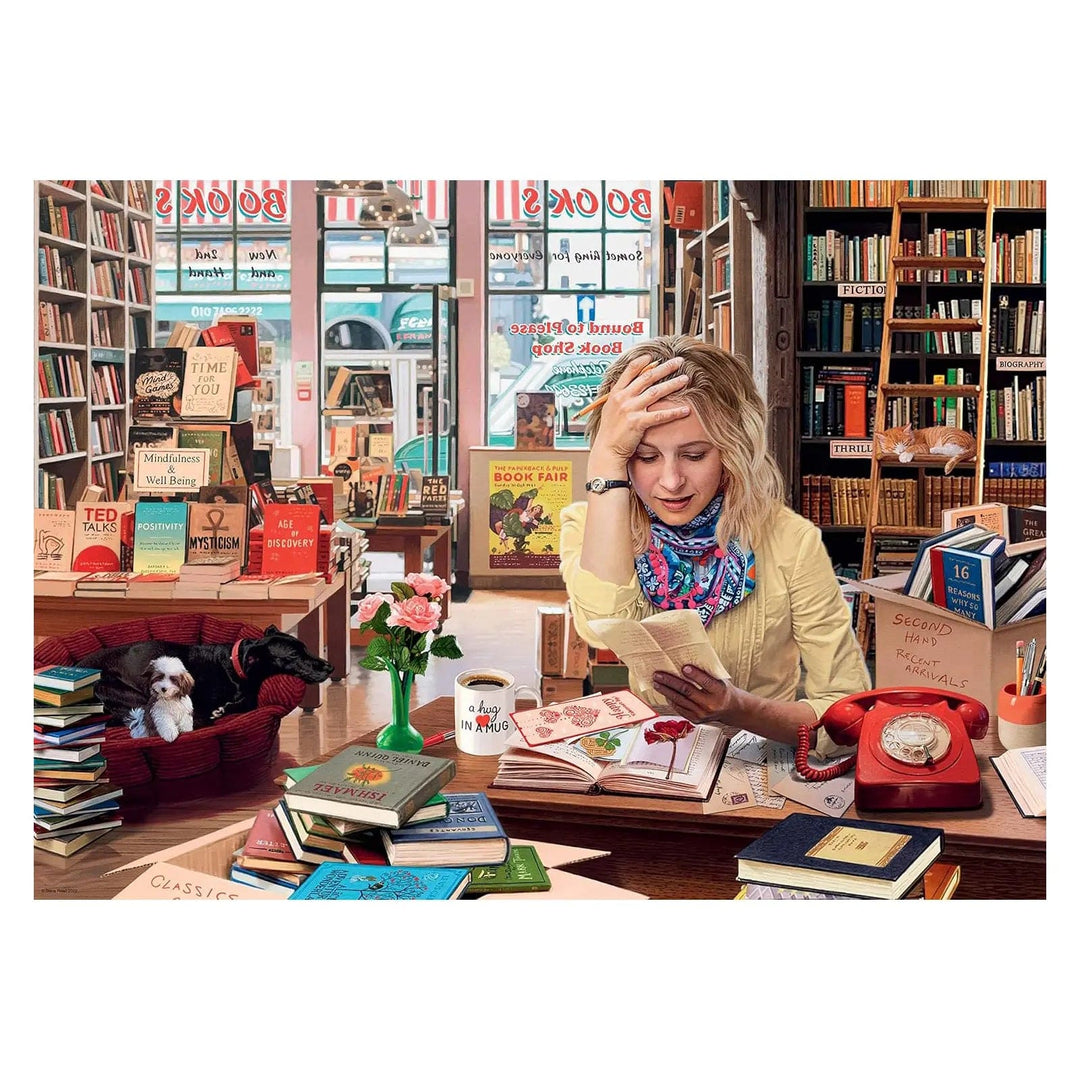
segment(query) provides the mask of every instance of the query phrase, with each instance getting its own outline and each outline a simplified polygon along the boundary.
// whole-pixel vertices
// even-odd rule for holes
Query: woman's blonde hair
[[[710,442],[719,449],[724,477],[725,502],[717,527],[717,543],[724,548],[732,537],[749,546],[759,543],[767,518],[784,498],[784,486],[778,466],[766,447],[766,407],[754,383],[748,360],[689,336],[665,336],[641,343],[610,364],[597,393],[608,394],[629,363],[645,355],[661,362],[680,356],[683,361],[678,373],[690,376],[686,386],[663,402],[689,404],[700,421]],[[630,505],[632,543],[636,553],[642,553],[648,546],[650,523],[643,504],[636,494]],[[586,432],[592,444],[602,422],[603,405],[589,416]]]

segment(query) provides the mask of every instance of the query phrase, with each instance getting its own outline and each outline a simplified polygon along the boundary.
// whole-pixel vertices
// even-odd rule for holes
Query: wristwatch
[[[632,486],[630,480],[614,480],[598,478],[594,478],[586,482],[585,486],[586,490],[595,493],[602,493],[614,488],[629,488]]]

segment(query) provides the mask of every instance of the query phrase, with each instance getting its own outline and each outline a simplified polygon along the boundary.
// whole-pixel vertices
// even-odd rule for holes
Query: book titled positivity
[[[135,507],[133,571],[137,573],[176,573],[185,562],[187,543],[188,506],[186,502],[138,502]]]
[[[470,881],[470,871],[466,868],[421,868],[365,865],[356,866],[322,862],[287,899],[294,900],[432,900],[456,899]]]

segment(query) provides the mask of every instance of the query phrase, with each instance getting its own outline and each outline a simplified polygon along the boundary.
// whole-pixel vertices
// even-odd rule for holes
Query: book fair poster
[[[559,513],[572,499],[572,461],[551,459],[539,461],[492,461],[489,465],[489,531],[488,535],[489,569],[557,569],[559,565]]]

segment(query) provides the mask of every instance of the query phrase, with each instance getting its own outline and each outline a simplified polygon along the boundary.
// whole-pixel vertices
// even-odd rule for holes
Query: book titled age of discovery
[[[738,853],[738,881],[819,891],[866,898],[896,899],[904,896],[941,852],[944,834],[942,829],[902,824],[883,824],[858,820],[837,823],[828,817],[793,813]]]
[[[285,800],[291,810],[308,812],[350,821],[393,828],[398,828],[455,776],[456,766],[452,760],[421,755],[397,753],[367,746],[355,745],[346,748],[299,781],[284,793]]]

